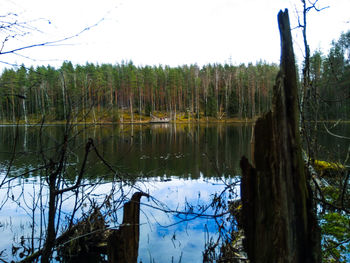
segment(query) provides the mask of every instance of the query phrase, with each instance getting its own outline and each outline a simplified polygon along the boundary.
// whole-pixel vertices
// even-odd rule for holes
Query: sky
[[[74,64],[99,63],[109,63],[114,64],[132,60],[135,65],[165,65],[176,66],[186,64],[230,63],[235,64],[263,61],[270,63],[279,63],[280,55],[280,43],[277,20],[278,11],[288,7],[292,28],[297,27],[297,12],[302,10],[301,0],[99,0],[0,0],[0,16],[13,12],[17,15],[13,21],[28,22],[24,31],[30,33],[14,37],[4,43],[2,52],[24,46],[54,41],[77,35],[77,36],[53,45],[43,46],[23,50],[14,54],[0,55],[0,70],[13,64],[28,66],[49,65],[59,67],[63,61],[70,61]],[[350,0],[318,0],[318,8],[330,6],[320,12],[312,11],[308,14],[307,35],[311,51],[319,49],[326,54],[332,40],[337,40],[341,33],[350,30]],[[294,47],[298,62],[302,61],[302,42],[300,29],[293,29]],[[0,35],[0,44],[9,33],[2,31]],[[9,19],[9,15],[0,19]]]

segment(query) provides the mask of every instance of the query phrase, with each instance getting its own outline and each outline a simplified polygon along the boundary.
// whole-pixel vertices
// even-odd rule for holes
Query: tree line
[[[316,51],[310,58],[310,87],[305,95],[307,103],[305,110],[307,119],[318,120],[333,120],[344,119],[348,120],[350,117],[350,30],[346,33],[342,33],[337,41],[333,41],[329,53],[325,55],[320,51]]]
[[[95,120],[101,118],[114,122],[120,121],[122,113],[129,113],[133,122],[135,113],[139,116],[149,116],[155,112],[161,112],[175,119],[183,115],[197,120],[203,117],[230,118],[255,118],[270,109],[272,97],[272,90],[278,70],[278,65],[259,61],[254,65],[210,64],[200,67],[196,65],[185,65],[176,67],[164,66],[136,66],[129,60],[114,65],[108,64],[96,65],[88,63],[84,65],[74,65],[70,62],[65,62],[57,69],[50,66],[44,66],[27,68],[23,66],[4,70],[0,77],[0,119],[4,122],[38,120],[45,116],[51,120],[65,120],[74,116],[75,118]],[[324,120],[349,119],[350,115],[350,31],[341,35],[338,41],[333,41],[331,49],[326,56],[317,50],[310,58],[310,86],[301,97],[306,101],[303,111],[306,120]]]
[[[153,112],[163,112],[175,118],[181,114],[186,114],[196,118],[205,116],[220,117],[252,118],[261,114],[269,108],[271,103],[271,92],[278,69],[278,65],[261,62],[254,64],[236,66],[216,64],[200,67],[196,65],[172,67],[166,66],[136,66],[130,61],[115,65],[107,64],[98,65],[90,64],[73,66],[71,62],[65,62],[58,70],[48,65],[29,69],[22,66],[16,69],[5,69],[0,78],[0,119],[7,121],[34,119],[50,115],[52,120],[64,120],[73,114],[84,116],[89,114],[93,116],[100,116],[108,109],[108,114],[112,121],[118,121],[120,112],[128,112],[132,118],[134,114],[149,116]]]

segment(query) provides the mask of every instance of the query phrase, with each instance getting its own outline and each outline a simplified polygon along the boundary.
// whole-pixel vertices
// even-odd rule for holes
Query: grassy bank
[[[152,117],[141,114],[135,113],[131,116],[130,111],[120,111],[116,112],[106,111],[100,111],[99,113],[95,112],[91,112],[88,114],[77,114],[71,118],[70,122],[76,124],[143,124],[147,124],[152,121]],[[236,117],[230,118],[223,117],[219,118],[206,116],[202,113],[198,116],[193,114],[183,113],[178,113],[171,116],[164,112],[153,112],[152,116],[159,118],[169,118],[169,123],[181,124],[192,123],[248,123],[253,122],[256,120],[247,118],[241,119]],[[27,124],[30,125],[40,125],[43,121],[42,117],[36,116],[28,116],[27,120],[21,119],[15,121],[7,120],[0,120],[0,125],[17,125],[15,124],[23,125]],[[44,121],[45,124],[57,125],[64,124],[68,121],[66,120],[57,120],[54,116],[46,115]]]
[[[135,113],[131,116],[130,111],[114,110],[106,110],[96,111],[92,110],[87,113],[76,114],[70,119],[70,123],[79,124],[146,124],[151,122],[152,118],[153,117],[142,114]],[[198,115],[185,112],[180,112],[176,114],[169,115],[167,112],[153,112],[151,116],[159,118],[170,118],[169,123],[183,124],[190,123],[252,123],[259,117],[251,118],[228,117],[224,116],[220,117],[213,117],[205,116],[203,112]],[[42,117],[44,116],[30,115],[26,119],[20,119],[15,121],[11,120],[0,120],[0,125],[17,125],[15,124],[23,125],[27,124],[32,125],[37,125],[43,123]],[[45,115],[44,123],[47,124],[55,125],[65,124],[68,120],[57,120],[56,116],[49,115]],[[350,120],[321,120],[318,122],[337,123],[335,122],[350,123]]]

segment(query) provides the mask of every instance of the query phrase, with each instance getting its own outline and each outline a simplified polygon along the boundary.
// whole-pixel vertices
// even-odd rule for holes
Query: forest
[[[1,141],[9,146],[0,152],[5,157],[2,163],[0,188],[2,192],[0,210],[5,211],[5,205],[13,204],[18,208],[26,207],[31,223],[31,236],[26,240],[21,237],[14,241],[11,248],[0,251],[0,261],[10,262],[11,257],[2,253],[8,249],[19,262],[51,262],[56,255],[63,262],[71,262],[84,256],[91,257],[90,251],[97,254],[99,262],[116,262],[137,262],[140,231],[140,213],[141,197],[148,198],[149,208],[173,215],[178,220],[186,222],[200,217],[215,220],[219,235],[217,241],[207,238],[202,254],[204,262],[245,262],[261,262],[259,258],[269,259],[263,262],[278,262],[285,257],[294,259],[290,262],[340,262],[347,262],[350,249],[349,222],[349,168],[350,149],[339,157],[334,153],[337,147],[329,147],[326,159],[318,152],[322,145],[317,141],[321,121],[328,134],[344,141],[350,138],[330,132],[325,125],[336,126],[342,121],[348,121],[350,117],[350,31],[340,35],[339,39],[333,41],[327,55],[317,50],[310,56],[307,43],[303,65],[295,63],[288,17],[288,10],[278,16],[281,35],[281,65],[263,62],[235,65],[231,63],[199,65],[195,64],[172,67],[165,65],[141,66],[129,61],[113,64],[94,64],[76,65],[66,60],[61,67],[41,66],[28,68],[23,65],[4,70],[0,76],[0,124],[4,124]],[[172,161],[182,177],[193,174],[200,179],[200,162],[204,163],[202,171],[222,177],[231,166],[220,162],[230,155],[237,155],[240,160],[241,176],[228,176],[221,193],[212,195],[204,204],[192,205],[186,201],[183,207],[173,209],[162,203],[146,189],[137,187],[136,179],[145,179],[147,174],[155,175],[157,171],[163,184],[174,179],[158,168],[168,168]],[[183,127],[182,138],[172,130],[166,134],[156,133],[162,126],[138,125],[138,130],[131,125],[110,125],[112,130],[119,126],[131,126],[130,136],[123,127],[120,139],[109,130],[104,131],[107,137],[97,136],[104,125],[93,125],[98,123],[131,123],[146,122],[153,116],[168,117],[173,121],[257,121],[249,127],[249,135],[242,135],[242,130],[225,132],[220,128],[213,130]],[[127,159],[126,166],[138,165],[143,172],[135,173],[111,162],[116,158],[116,152]],[[230,139],[248,143],[250,160],[240,154],[241,143],[235,148],[226,143]],[[165,150],[156,156],[152,153],[129,157],[135,148],[145,150],[149,138],[149,148]],[[86,179],[97,170],[102,171],[110,181],[98,176],[92,180]],[[131,255],[132,261],[118,260],[115,255]],[[108,185],[112,189],[96,194],[98,187]],[[190,155],[189,161],[180,164],[176,161]],[[63,131],[50,130],[57,122]],[[16,165],[23,160],[29,162],[20,169]],[[73,205],[67,213],[64,209],[69,201]],[[161,138],[167,139],[174,148],[168,147]],[[304,6],[304,16],[317,1],[308,9]],[[31,143],[35,145],[34,150],[27,147]],[[42,124],[40,125],[6,125],[17,124]],[[27,200],[32,200],[32,206],[27,205]],[[197,147],[198,153],[189,152]],[[92,125],[75,125],[80,123],[88,123]],[[306,30],[306,19],[302,27]],[[50,136],[58,132],[59,137]],[[126,253],[126,247],[133,251]]]
[[[5,69],[0,78],[0,121],[6,123],[21,121],[25,123],[45,117],[47,121],[58,121],[72,119],[76,121],[101,122],[121,122],[125,113],[131,122],[141,120],[146,116],[159,112],[175,120],[181,118],[200,119],[204,117],[213,117],[217,119],[237,118],[241,120],[256,118],[269,109],[271,105],[272,90],[278,70],[278,65],[260,61],[253,65],[211,64],[202,66],[194,65],[173,67],[160,65],[156,66],[135,66],[132,61],[123,61],[116,65],[107,64],[97,65],[89,63],[85,65],[74,65],[66,60],[59,69],[48,66],[44,66],[27,68],[23,66],[13,69]],[[348,120],[350,115],[349,85],[350,79],[350,31],[342,34],[338,40],[333,42],[328,55],[317,51],[310,57],[310,87],[304,97],[313,104],[306,108],[313,117],[316,115],[318,120]]]
[[[139,114],[147,116],[156,111],[169,114],[186,113],[196,118],[201,116],[220,117],[226,116],[230,117],[235,116],[239,118],[251,118],[267,110],[270,104],[270,92],[278,69],[277,65],[270,65],[263,63],[236,66],[228,65],[208,65],[200,68],[196,65],[184,66],[174,68],[167,66],[152,66],[137,67],[131,62],[125,62],[115,65],[106,64],[100,65],[88,64],[84,66],[78,65],[74,67],[71,62],[64,62],[60,69],[55,69],[49,66],[27,69],[23,67],[16,70],[5,70],[1,78],[2,94],[1,113],[1,119],[11,121],[28,118],[41,118],[41,114],[51,113],[51,120],[66,120],[69,109],[78,116],[85,116],[85,109],[90,109],[93,116],[101,116],[106,110],[111,111],[110,121],[119,122],[118,113],[127,111],[133,119],[133,114]],[[16,96],[7,96],[10,94],[21,94],[22,102],[16,102]]]

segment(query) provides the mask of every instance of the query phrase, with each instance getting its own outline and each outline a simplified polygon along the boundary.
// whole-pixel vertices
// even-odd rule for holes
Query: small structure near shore
[[[151,114],[151,120],[148,122],[153,123],[168,123],[170,122],[170,118],[166,117],[157,117]]]

